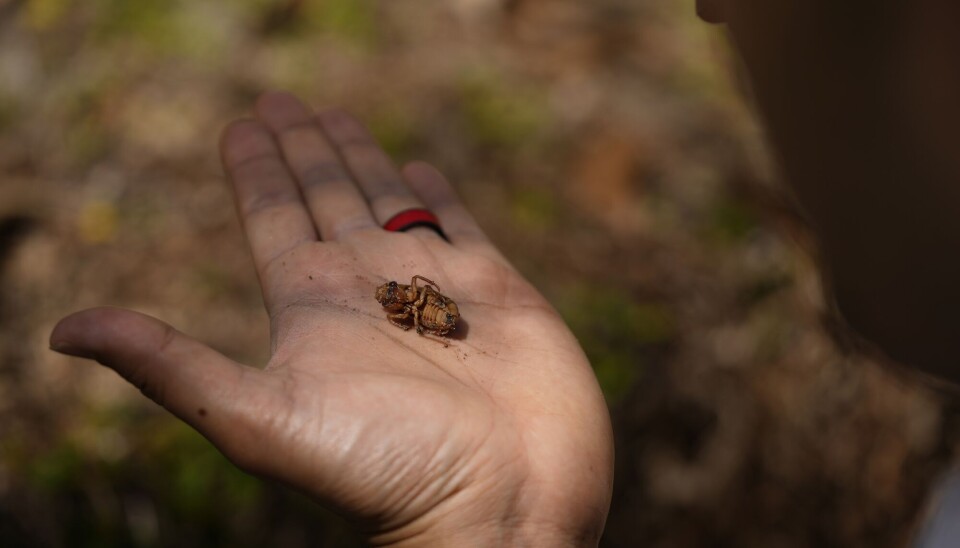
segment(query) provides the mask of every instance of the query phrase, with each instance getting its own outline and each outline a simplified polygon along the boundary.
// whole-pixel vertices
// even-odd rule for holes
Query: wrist
[[[561,527],[529,524],[505,523],[493,523],[468,527],[438,524],[432,528],[419,531],[411,530],[399,530],[370,537],[371,545],[395,548],[401,548],[419,546],[452,546],[468,548],[475,547],[510,547],[514,546],[535,547],[596,547],[603,528],[602,522],[593,527],[588,527],[579,532],[565,530]]]
[[[591,504],[588,496],[565,498],[560,504],[548,502],[549,498],[537,497],[536,510],[532,511],[517,500],[524,495],[515,494],[496,503],[455,509],[448,507],[444,511],[432,513],[394,528],[382,531],[368,537],[371,545],[395,548],[419,546],[492,547],[594,547],[598,545],[605,524],[609,502],[605,497]],[[497,507],[497,511],[489,511],[491,506]]]
[[[583,489],[538,491],[534,494],[515,491],[490,498],[474,499],[468,504],[454,504],[441,505],[419,518],[370,536],[368,541],[375,546],[403,547],[418,546],[498,547],[597,547],[603,531],[609,507],[609,478],[582,476]],[[567,476],[563,486],[568,489],[581,483],[571,476]]]

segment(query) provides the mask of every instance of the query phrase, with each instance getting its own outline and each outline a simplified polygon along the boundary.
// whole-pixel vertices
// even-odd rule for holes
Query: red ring
[[[438,233],[443,239],[448,240],[440,227],[439,220],[432,212],[424,208],[412,208],[398,213],[392,217],[383,225],[383,229],[392,232],[402,232],[417,227],[426,227],[431,229]]]

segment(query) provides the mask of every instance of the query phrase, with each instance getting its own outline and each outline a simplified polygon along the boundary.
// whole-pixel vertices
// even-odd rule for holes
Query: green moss
[[[177,0],[142,0],[134,2],[126,0],[96,0],[97,16],[92,28],[94,38],[102,40],[118,38],[128,38],[158,45],[166,45],[177,38],[174,27],[177,12],[181,9],[181,2]]]
[[[371,132],[386,152],[394,157],[401,157],[408,154],[414,143],[416,134],[413,130],[414,122],[407,110],[396,108],[384,108],[374,113],[367,121],[368,126]]]
[[[538,91],[513,85],[505,81],[499,75],[478,72],[462,78],[460,85],[460,94],[463,113],[470,135],[482,145],[498,147],[515,148],[525,145],[544,133],[549,118],[543,94]]]
[[[214,261],[202,261],[196,265],[192,273],[193,285],[198,288],[201,292],[210,298],[214,298],[221,297],[229,293],[232,286],[232,278],[231,273],[224,269],[222,265]]]
[[[758,226],[759,220],[754,211],[743,204],[731,198],[723,198],[717,202],[709,216],[707,230],[707,237],[721,244],[728,244],[741,242]]]
[[[97,42],[108,43],[113,47],[120,42],[125,50],[135,50],[142,55],[149,54],[167,55],[204,61],[220,60],[229,38],[222,32],[217,21],[210,21],[211,14],[204,10],[204,6],[189,3],[182,0],[96,0],[96,17],[91,27],[92,38]]]
[[[15,101],[12,98],[6,97],[0,91],[0,130],[6,129],[14,124],[17,118],[17,110]]]
[[[774,271],[749,281],[740,291],[740,300],[746,306],[753,306],[768,298],[793,285],[794,281],[792,275],[788,272]]]
[[[82,410],[84,426],[95,430],[109,429],[127,439],[129,452],[110,463],[84,451],[83,446],[66,441],[43,453],[25,444],[8,443],[1,446],[4,465],[16,474],[11,477],[18,490],[25,486],[44,501],[44,522],[71,546],[142,546],[174,543],[179,546],[264,546],[279,538],[271,516],[283,516],[284,526],[300,532],[319,546],[358,546],[360,542],[344,522],[306,497],[289,493],[273,484],[263,482],[237,469],[198,433],[176,419],[151,408],[131,406]],[[129,503],[137,503],[154,525],[139,533],[130,520]]]
[[[165,418],[154,422],[153,433],[145,448],[157,464],[158,474],[150,488],[159,494],[164,504],[183,516],[193,516],[198,519],[211,518],[218,510],[218,501],[229,500],[234,511],[240,511],[254,504],[259,497],[261,485],[258,480],[238,470],[207,440],[193,429],[176,420]]]
[[[77,125],[68,129],[63,136],[64,142],[64,149],[68,151],[70,160],[78,167],[82,168],[93,164],[109,151],[109,141],[108,134],[104,130],[103,125],[92,119],[81,120]]]
[[[29,483],[38,488],[48,491],[57,491],[74,484],[86,468],[81,453],[72,444],[65,442],[46,453],[36,456],[28,465],[26,471]]]
[[[371,0],[324,0],[315,2],[306,2],[305,9],[306,25],[300,26],[307,31],[319,30],[338,38],[343,42],[365,49],[369,49],[376,46],[378,38],[376,3]]]
[[[510,209],[513,218],[523,229],[545,230],[555,226],[559,217],[560,206],[553,192],[542,188],[520,188],[514,190],[511,196]]]
[[[561,298],[559,309],[582,345],[593,367],[599,382],[609,402],[615,403],[624,397],[641,376],[645,362],[653,350],[671,341],[675,333],[674,322],[668,309],[658,303],[635,302],[629,295],[614,289],[584,286],[574,288]]]
[[[51,29],[59,25],[60,23],[67,14],[72,3],[72,0],[29,0],[25,5],[25,9],[23,10],[22,21],[31,29],[42,31]]]

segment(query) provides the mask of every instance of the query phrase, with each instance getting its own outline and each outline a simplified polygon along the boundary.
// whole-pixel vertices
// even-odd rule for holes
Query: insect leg
[[[424,286],[426,287],[421,288],[417,300],[413,304],[414,309],[417,310],[421,309],[425,305],[428,295],[432,290],[429,286]]]
[[[424,277],[420,275],[414,275],[411,281],[414,288],[417,288],[416,281],[418,279],[422,280],[427,283],[434,286],[438,293],[439,291],[439,286],[435,282]]]
[[[422,335],[424,329],[421,320],[421,310],[415,307],[413,310],[414,323],[417,333]]]
[[[405,330],[410,329],[410,326],[402,323],[399,321],[410,317],[410,312],[402,312],[400,313],[392,314],[388,314],[388,318],[391,323]],[[417,321],[415,317],[415,322]]]

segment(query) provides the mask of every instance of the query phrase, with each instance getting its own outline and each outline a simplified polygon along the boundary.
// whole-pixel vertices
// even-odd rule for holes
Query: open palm
[[[439,173],[423,163],[409,166],[400,174],[360,124],[340,110],[315,115],[292,96],[273,92],[259,99],[256,119],[236,122],[224,132],[222,151],[271,317],[272,357],[263,370],[240,365],[154,319],[130,311],[97,308],[67,317],[55,329],[50,342],[56,350],[96,359],[113,368],[155,400],[203,433],[240,467],[299,488],[355,520],[377,543],[526,544],[596,544],[606,515],[612,476],[611,436],[604,402],[581,348],[554,310],[506,261],[487,240]],[[459,306],[463,321],[449,337],[424,336],[392,326],[373,296],[377,286],[392,279],[405,284],[417,273],[431,279]],[[426,206],[438,215],[450,241],[423,227],[399,234],[382,230],[379,225],[401,210]]]

